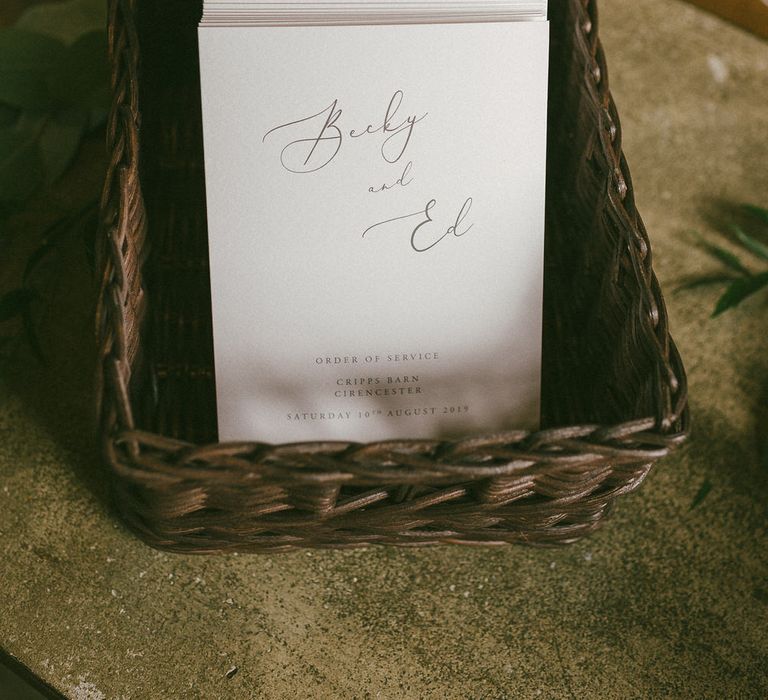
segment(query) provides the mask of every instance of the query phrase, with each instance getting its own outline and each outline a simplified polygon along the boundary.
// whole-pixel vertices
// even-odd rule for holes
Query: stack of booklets
[[[239,2],[235,0],[205,0],[201,25],[248,26],[275,26],[377,24],[522,21],[546,19],[546,0],[465,0],[461,1],[417,0],[400,0],[396,2],[387,2],[380,0],[359,0],[355,2],[310,2],[294,0],[285,0],[281,2]]]
[[[207,205],[219,439],[273,442],[445,439],[510,429],[535,429],[539,425],[549,29],[546,0],[271,2],[205,1],[199,36]]]

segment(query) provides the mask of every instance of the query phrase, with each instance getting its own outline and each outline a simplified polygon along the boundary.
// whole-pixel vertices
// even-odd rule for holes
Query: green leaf
[[[696,288],[710,285],[727,283],[735,281],[737,278],[725,275],[718,275],[716,276],[702,277],[685,282],[674,289],[675,293]]]
[[[764,224],[768,224],[768,209],[754,205],[748,204],[742,206],[744,211],[758,219]]]
[[[25,336],[34,356],[40,361],[45,363],[46,359],[41,346],[34,323],[29,304],[22,313],[22,319]]]
[[[705,240],[701,235],[694,233],[701,246],[705,248],[708,252],[722,262],[727,266],[743,275],[751,275],[751,272],[747,269],[736,255],[724,249]]]
[[[74,232],[92,222],[95,228],[99,199],[94,199],[79,210],[71,212],[52,223],[44,232],[41,245],[31,254],[27,261],[22,277],[23,285],[28,288],[30,280],[40,262],[60,243],[62,238]],[[92,238],[89,232],[88,238]]]
[[[88,113],[81,110],[67,110],[56,115],[47,122],[41,133],[39,143],[39,151],[45,173],[46,182],[50,184],[58,179],[65,171],[71,163],[79,147],[88,122]]]
[[[768,287],[768,271],[760,274],[736,280],[729,287],[717,303],[713,316],[716,316],[737,305],[745,299],[763,288]]]
[[[87,129],[90,132],[104,125],[108,115],[108,107],[103,108],[97,108],[90,111]],[[109,95],[107,95],[107,102],[110,100]]]
[[[0,128],[13,127],[18,122],[20,111],[16,108],[9,105],[0,103]]]
[[[746,248],[754,254],[764,260],[768,260],[768,246],[767,246],[750,236],[738,226],[734,224],[731,227],[734,233],[744,246]]]
[[[0,323],[23,315],[31,302],[38,298],[38,294],[33,290],[25,288],[18,288],[5,293],[0,299]]]
[[[38,124],[4,129],[0,129],[0,201],[9,202],[17,202],[29,196],[41,183],[43,179],[43,166],[40,159],[37,141],[42,122]]]
[[[692,510],[699,506],[709,494],[713,488],[713,484],[708,480],[710,479],[705,479],[695,497],[694,498],[690,507],[690,510]]]
[[[47,109],[51,101],[46,78],[53,66],[61,60],[67,48],[59,41],[50,37],[10,27],[0,29],[0,101],[15,107],[31,109]]]
[[[23,211],[23,205],[18,201],[5,201],[2,196],[2,192],[0,192],[0,225],[8,218]],[[3,230],[0,226],[0,247],[2,247],[2,238]]]
[[[91,109],[107,109],[109,102],[109,68],[107,56],[107,39],[103,31],[96,31],[83,35],[70,46],[61,60],[51,68],[48,78],[48,86],[50,93],[59,104]]]
[[[17,27],[47,35],[65,43],[70,44],[87,32],[98,30],[104,30],[106,26],[106,0],[69,0],[64,2],[46,3],[29,8],[19,19],[16,24]]]

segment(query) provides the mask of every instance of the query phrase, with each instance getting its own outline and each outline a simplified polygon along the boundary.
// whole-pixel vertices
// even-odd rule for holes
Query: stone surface
[[[622,499],[606,528],[585,542],[558,550],[437,548],[414,550],[376,548],[266,556],[177,556],[153,551],[126,532],[108,503],[91,424],[92,296],[81,242],[72,239],[47,275],[54,302],[42,318],[44,341],[54,349],[47,366],[24,360],[6,374],[0,399],[0,645],[70,698],[441,698],[768,698],[768,465],[760,466],[760,442],[768,433],[768,363],[765,294],[719,318],[710,319],[717,288],[672,293],[690,275],[719,271],[718,264],[696,245],[691,228],[716,238],[722,202],[768,202],[765,96],[768,92],[768,46],[760,41],[685,4],[663,0],[603,0],[601,29],[639,204],[653,241],[656,271],[667,294],[673,331],[688,366],[695,426],[690,446],[658,465],[638,493]],[[48,213],[18,221],[1,269],[7,283]],[[99,144],[90,144],[91,155],[76,167],[61,197],[77,197],[100,178]],[[694,510],[691,503],[706,480],[712,491]]]

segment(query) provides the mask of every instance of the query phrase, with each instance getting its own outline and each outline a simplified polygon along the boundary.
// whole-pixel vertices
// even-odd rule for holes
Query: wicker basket
[[[332,442],[273,445],[258,443],[217,444],[196,35],[200,4],[189,0],[109,0],[109,23],[114,99],[107,132],[111,158],[103,196],[98,246],[101,289],[96,318],[100,352],[97,406],[104,453],[111,470],[116,504],[127,524],[152,547],[182,552],[261,551],[374,544],[421,545],[438,543],[489,544],[520,542],[545,545],[571,542],[595,530],[615,498],[638,487],[655,461],[683,442],[689,431],[685,371],[669,334],[664,303],[652,267],[648,238],[634,204],[629,173],[622,154],[619,121],[609,91],[603,52],[597,38],[596,7],[591,0],[554,0],[551,4],[552,28],[542,431],[513,431],[450,442],[422,440],[365,444]]]

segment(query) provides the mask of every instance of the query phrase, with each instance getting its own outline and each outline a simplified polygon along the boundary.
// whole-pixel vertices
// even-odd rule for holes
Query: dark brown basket
[[[615,497],[636,489],[655,462],[684,440],[689,430],[685,371],[669,333],[665,307],[652,267],[648,237],[635,207],[629,173],[622,153],[619,120],[609,92],[604,56],[597,38],[596,5],[592,0],[552,0],[550,10],[552,26],[542,431],[480,435],[460,441],[415,440],[366,444],[333,442],[274,445],[259,443],[217,444],[196,32],[200,3],[189,0],[109,0],[109,23],[114,99],[107,132],[111,158],[103,196],[98,251],[101,290],[96,322],[100,355],[97,405],[105,457],[112,471],[115,502],[128,525],[153,547],[182,552],[258,551],[379,544],[416,545],[432,544],[569,543],[595,530]]]

